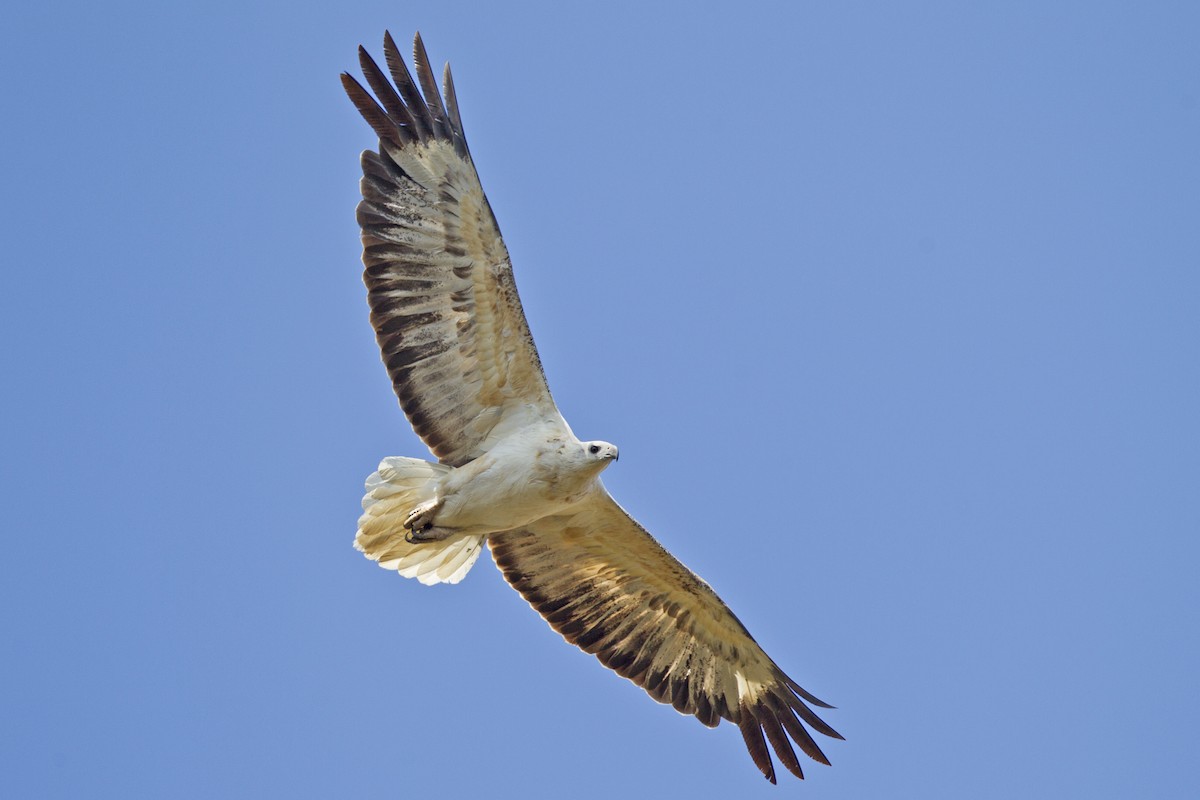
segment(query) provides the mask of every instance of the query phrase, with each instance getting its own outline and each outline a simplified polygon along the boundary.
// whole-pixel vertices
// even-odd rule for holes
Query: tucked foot
[[[409,530],[405,536],[405,541],[410,544],[417,544],[444,540],[450,536],[454,531],[450,528],[442,528],[429,525],[422,528]]]
[[[415,532],[429,528],[433,525],[434,517],[442,505],[441,501],[434,499],[420,504],[410,511],[402,526]]]

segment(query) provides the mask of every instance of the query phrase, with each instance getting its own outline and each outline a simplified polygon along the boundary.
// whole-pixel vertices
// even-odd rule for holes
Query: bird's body
[[[713,728],[723,719],[736,723],[757,766],[773,783],[776,777],[767,742],[791,772],[804,777],[790,742],[815,760],[829,763],[804,725],[840,739],[807,705],[826,706],[785,675],[708,585],[667,552],[611,498],[598,477],[618,456],[615,445],[576,438],[551,397],[513,281],[511,263],[468,151],[448,66],[445,73],[443,102],[418,35],[414,48],[415,82],[389,35],[384,46],[390,79],[360,47],[360,61],[375,98],[347,74],[342,82],[353,103],[379,136],[379,152],[363,152],[363,200],[358,210],[372,324],[401,406],[439,462],[403,457],[386,457],[367,481],[355,546],[380,565],[425,583],[457,583],[468,573],[486,542],[506,579],[565,638],[665,703]]]
[[[601,491],[595,478],[616,458],[616,447],[602,442],[581,442],[563,426],[549,423],[512,434],[499,441],[484,454],[442,476],[436,483],[436,511],[432,510],[428,520],[429,526],[459,533],[486,534],[517,528],[546,517],[567,512],[591,492]]]

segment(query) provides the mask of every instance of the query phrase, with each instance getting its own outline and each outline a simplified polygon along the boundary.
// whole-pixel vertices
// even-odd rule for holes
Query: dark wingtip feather
[[[815,761],[829,766],[830,762],[811,735],[798,719],[790,707],[776,696],[772,695],[768,699],[769,704],[776,717],[795,743],[799,745],[802,751]]]
[[[424,141],[433,133],[434,129],[428,106],[418,90],[394,40],[389,32],[385,30],[384,41],[385,62],[400,93],[413,118],[414,130],[419,140]]]
[[[791,678],[784,675],[783,678],[790,688],[803,698],[814,705],[827,709],[835,709],[836,707],[819,699],[807,691]]]
[[[815,730],[829,737],[844,740],[844,737],[840,734],[808,707],[803,701],[793,698],[789,705],[803,721]]]
[[[762,773],[773,785],[777,783],[773,763],[761,728],[757,720],[747,707],[743,706],[737,723],[742,734],[749,754]]]
[[[767,739],[786,769],[802,781],[804,777],[801,767],[789,740],[778,717],[760,702],[753,708],[753,712]]]
[[[435,79],[427,52],[419,32],[415,32],[413,46],[413,61],[419,83],[432,119],[435,135],[448,137],[449,133],[447,123],[448,115]]]
[[[404,136],[399,128],[387,113],[350,73],[342,73],[341,80],[343,87],[350,99],[381,140],[392,142],[397,145],[403,144]]]
[[[419,31],[414,38],[413,62],[416,75],[415,81],[389,30],[385,32],[383,45],[387,74],[362,45],[357,48],[363,75],[374,94],[370,93],[348,74],[343,76],[343,85],[360,112],[381,138],[401,146],[414,142],[426,142],[431,138],[450,141],[461,158],[469,159],[469,151],[462,128],[461,116],[449,63],[444,66],[443,81],[445,100],[439,90]]]
[[[361,69],[376,97],[405,137],[411,141],[416,139],[412,132],[413,123],[411,115],[404,103],[383,72],[364,47],[360,45],[358,49]]]
[[[469,148],[467,144],[457,100],[455,87],[449,62],[446,62],[443,73],[443,82],[448,116],[456,151],[461,155],[465,157],[469,155]]]

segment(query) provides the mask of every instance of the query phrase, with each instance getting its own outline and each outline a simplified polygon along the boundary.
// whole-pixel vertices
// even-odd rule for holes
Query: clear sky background
[[[1194,792],[1200,664],[1200,13],[1194,3],[998,3],[660,4],[398,3],[21,3],[5,10],[2,169],[3,327],[0,793],[7,797],[939,797],[1183,797]],[[435,62],[453,61],[468,138],[514,259],[519,287],[557,400],[579,436],[617,442],[624,457],[604,478],[613,495],[725,598],[782,668],[839,709],[826,716],[848,739],[827,744],[833,768],[807,763],[808,780],[769,787],[751,763],[734,726],[704,730],[561,641],[484,559],[459,586],[426,588],[379,569],[351,549],[363,480],[383,455],[425,455],[397,407],[367,324],[356,221],[358,154],[375,140],[338,86],[361,41],[377,53],[385,27],[404,42],[420,28]]]

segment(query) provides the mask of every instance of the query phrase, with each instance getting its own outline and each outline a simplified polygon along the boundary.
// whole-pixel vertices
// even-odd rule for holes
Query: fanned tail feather
[[[441,583],[453,584],[461,581],[479,557],[484,537],[480,535],[456,535],[440,541],[411,544],[405,541],[407,530],[403,524],[411,511],[421,503],[433,497],[437,480],[451,469],[444,465],[411,458],[389,457],[381,462],[377,471],[366,479],[363,503],[364,514],[359,518],[354,546],[385,569],[396,570],[402,577],[413,578],[426,585]]]

